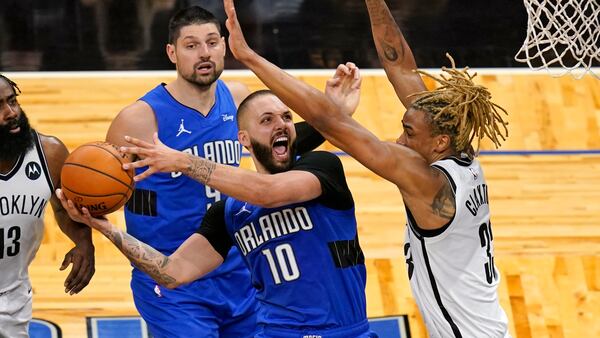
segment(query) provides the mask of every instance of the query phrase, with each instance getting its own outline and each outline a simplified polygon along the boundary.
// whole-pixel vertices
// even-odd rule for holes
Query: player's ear
[[[227,52],[227,44],[225,42],[225,37],[222,36],[221,38],[221,42],[223,46],[223,57],[226,56]]]
[[[238,139],[241,145],[242,145],[247,149],[249,149],[251,144],[249,135],[247,131],[245,130],[239,130],[238,133]]]
[[[171,44],[167,44],[166,47],[166,52],[170,60],[173,64],[176,64],[176,56],[175,45]]]
[[[452,143],[452,140],[450,136],[445,134],[440,134],[435,137],[435,148],[434,150],[438,153],[442,153],[444,152],[451,147]]]

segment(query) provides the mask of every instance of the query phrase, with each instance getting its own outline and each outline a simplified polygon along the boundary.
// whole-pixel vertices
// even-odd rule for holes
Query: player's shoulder
[[[69,154],[68,150],[64,143],[56,136],[42,134],[38,132],[40,142],[52,180],[55,186],[59,183],[60,172],[62,167],[65,161]]]
[[[317,150],[313,151],[307,152],[301,155],[300,160],[311,161],[317,161],[315,162],[321,161],[338,163],[342,163],[341,162],[338,156],[332,152],[320,150]]]
[[[461,172],[466,170],[471,171],[475,169],[480,171],[481,169],[480,165],[476,158],[454,156],[450,156],[432,163],[432,167],[438,168],[442,168],[447,171],[451,172]]]
[[[48,135],[37,132],[41,144],[45,155],[48,160],[58,155],[64,155],[65,152],[69,153],[68,152],[67,148],[63,142],[57,137],[52,135]]]
[[[145,102],[139,100],[122,109],[113,120],[106,135],[106,140],[114,144],[121,145],[125,145],[124,136],[127,135],[132,136],[147,141],[151,141],[153,133],[157,130],[157,125],[152,108]]]
[[[142,117],[146,117],[153,116],[153,111],[150,105],[146,101],[138,100],[133,103],[125,107],[118,113],[116,118],[121,119],[136,119]]]
[[[224,82],[226,86],[229,90],[231,94],[234,99],[236,106],[240,106],[239,105],[250,93],[250,91],[247,85],[241,82],[237,81],[224,81]]]
[[[242,82],[238,81],[227,80],[223,80],[224,83],[230,91],[245,91],[249,92],[249,87],[248,89],[247,85]]]
[[[328,151],[322,151],[318,150],[316,151],[312,151],[302,154],[298,159],[294,165],[294,169],[306,168],[325,169],[332,171],[337,171],[343,168],[342,163],[338,156]]]

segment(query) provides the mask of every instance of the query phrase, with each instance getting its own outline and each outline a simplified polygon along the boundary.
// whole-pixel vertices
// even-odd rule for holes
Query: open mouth
[[[14,134],[20,132],[20,125],[17,121],[17,123],[12,124],[8,126],[8,129],[9,133]]]
[[[213,68],[213,64],[209,62],[205,62],[200,64],[196,67],[196,70],[200,72],[202,74],[210,74]]]
[[[289,144],[289,137],[286,135],[282,135],[275,137],[275,138],[272,144],[273,153],[276,158],[285,160],[288,156]]]

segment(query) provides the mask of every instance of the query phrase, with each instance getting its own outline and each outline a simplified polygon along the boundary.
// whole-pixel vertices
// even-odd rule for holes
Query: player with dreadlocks
[[[395,184],[403,197],[407,215],[404,250],[411,287],[431,337],[509,337],[507,316],[499,304],[497,290],[501,277],[494,264],[494,253],[487,184],[479,163],[475,158],[482,138],[487,136],[497,146],[508,136],[503,109],[490,101],[491,95],[484,87],[475,85],[467,69],[457,70],[452,59],[451,69],[443,68],[444,75],[437,77],[421,71],[415,72],[416,63],[409,47],[383,0],[366,0],[376,47],[381,61],[398,97],[407,109],[402,120],[403,132],[395,143],[382,141],[354,120],[341,113],[342,109],[317,90],[294,78],[255,53],[247,44],[237,20],[232,0],[223,0],[228,17],[226,24],[230,32],[229,43],[233,55],[250,69],[288,106],[318,130],[331,142],[380,176]],[[332,89],[349,92],[347,104],[358,99],[360,87],[359,70],[353,63],[338,66],[336,76],[328,83]],[[420,74],[436,80],[442,86],[428,92]],[[470,144],[476,140],[476,152]]]

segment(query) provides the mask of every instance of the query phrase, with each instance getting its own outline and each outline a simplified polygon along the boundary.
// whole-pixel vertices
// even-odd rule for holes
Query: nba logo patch
[[[155,293],[158,297],[162,297],[161,291],[159,285],[155,285],[154,290]]]
[[[478,178],[478,174],[477,173],[473,168],[469,168],[469,170],[472,174],[474,177],[474,179],[477,179]]]

